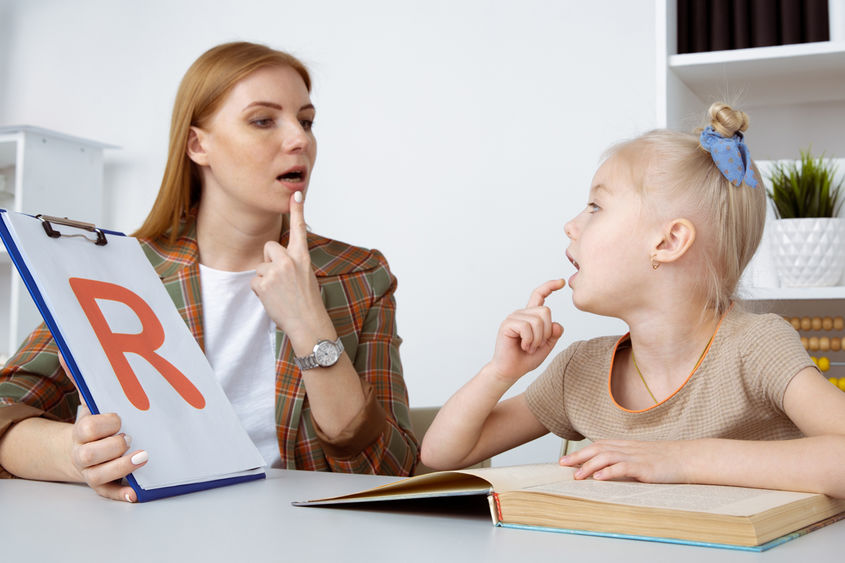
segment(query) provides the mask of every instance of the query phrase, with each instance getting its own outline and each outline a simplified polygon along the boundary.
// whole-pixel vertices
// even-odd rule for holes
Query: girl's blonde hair
[[[744,182],[736,187],[725,177],[714,162],[709,152],[700,145],[699,136],[668,130],[653,130],[637,138],[614,147],[609,151],[610,155],[623,151],[634,150],[646,163],[641,176],[637,179],[646,202],[659,211],[660,201],[668,198],[681,203],[682,209],[690,210],[697,234],[691,253],[701,256],[702,271],[697,284],[707,303],[707,308],[717,315],[724,313],[728,308],[740,277],[756,250],[762,237],[766,211],[766,196],[759,172],[753,162],[749,163],[757,181],[757,186],[752,188]],[[750,121],[746,114],[723,103],[714,103],[709,109],[710,125],[722,136],[728,138],[747,130]]]
[[[134,233],[135,237],[153,239],[168,233],[171,242],[177,237],[180,223],[189,211],[199,203],[201,196],[201,188],[199,171],[186,152],[189,133],[192,126],[202,127],[217,110],[226,96],[237,83],[250,74],[262,68],[278,66],[293,68],[302,78],[309,92],[311,88],[310,76],[304,64],[290,54],[258,44],[246,42],[235,42],[218,45],[203,53],[186,72],[177,91],[172,114],[167,161],[158,195],[150,212],[141,227]]]

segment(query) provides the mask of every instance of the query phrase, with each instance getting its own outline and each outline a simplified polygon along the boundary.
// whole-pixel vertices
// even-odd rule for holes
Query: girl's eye
[[[597,204],[593,202],[589,202],[587,205],[587,211],[590,213],[594,213],[600,210],[601,208]]]
[[[302,127],[305,131],[311,131],[313,127],[314,121],[313,119],[300,119],[299,122]]]

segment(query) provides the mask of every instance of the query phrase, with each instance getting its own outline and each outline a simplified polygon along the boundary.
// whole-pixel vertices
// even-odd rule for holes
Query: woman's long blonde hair
[[[195,164],[189,158],[186,151],[191,126],[203,126],[216,111],[231,89],[243,78],[261,68],[277,66],[293,68],[303,79],[309,92],[311,91],[311,80],[307,69],[301,61],[287,53],[249,42],[233,42],[215,46],[201,55],[186,72],[177,91],[172,114],[167,161],[158,195],[149,214],[142,225],[133,235],[138,238],[153,239],[169,233],[171,243],[179,233],[179,225],[189,211],[199,203],[201,196],[200,176]]]

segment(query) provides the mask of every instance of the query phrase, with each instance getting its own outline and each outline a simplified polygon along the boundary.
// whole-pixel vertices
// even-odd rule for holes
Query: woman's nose
[[[305,150],[312,141],[310,136],[300,123],[296,121],[283,129],[283,134],[282,147],[285,152],[300,152]]]

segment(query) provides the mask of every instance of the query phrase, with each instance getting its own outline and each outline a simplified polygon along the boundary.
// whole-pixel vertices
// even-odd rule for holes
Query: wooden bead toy
[[[803,317],[800,321],[800,329],[804,331],[808,331],[810,330],[812,326],[812,322],[810,318],[808,317]]]
[[[824,317],[822,320],[822,329],[826,331],[831,331],[833,328],[833,319],[830,317]]]
[[[839,390],[845,391],[845,377],[841,378],[839,378],[838,387],[841,389]]]
[[[830,340],[830,349],[833,351],[837,351],[841,350],[841,340],[835,337]]]
[[[844,327],[845,329],[845,318],[844,320],[842,316],[833,318],[833,330],[840,331],[838,330],[843,330]]]
[[[831,366],[829,358],[825,357],[819,357],[817,363],[817,364],[821,372],[825,372],[829,371]]]
[[[829,337],[823,336],[825,337],[819,337],[819,349],[822,351],[826,351],[830,350],[830,341]]]
[[[815,351],[819,350],[819,338],[814,336],[809,338],[808,344],[810,352],[811,351]]]
[[[801,321],[799,317],[793,317],[790,319],[788,319],[793,328],[797,331],[800,330],[801,326]]]
[[[814,331],[820,331],[822,328],[822,319],[819,317],[813,317],[811,320],[811,329]]]
[[[802,336],[800,339],[802,345],[805,350],[808,350],[809,348],[809,341],[807,337]]]

